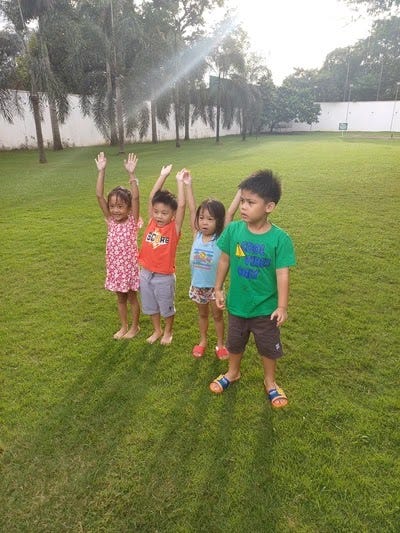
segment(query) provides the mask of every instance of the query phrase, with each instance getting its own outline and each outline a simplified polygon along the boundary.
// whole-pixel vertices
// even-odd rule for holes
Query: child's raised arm
[[[179,234],[181,230],[185,214],[186,201],[184,187],[184,179],[188,175],[188,171],[185,168],[178,172],[176,176],[178,191],[177,197],[177,201],[178,205],[176,213],[175,220],[177,234]]]
[[[192,177],[189,171],[187,171],[183,177],[183,182],[185,186],[186,194],[186,199],[189,210],[190,216],[190,223],[192,231],[195,234],[197,230],[196,229],[195,218],[196,220],[196,204],[193,191],[192,184]]]
[[[129,176],[129,181],[131,189],[132,199],[132,203],[131,212],[136,222],[139,220],[140,207],[139,194],[138,182],[137,178],[135,174],[135,170],[138,162],[137,156],[133,153],[128,153],[128,160],[124,160],[124,166]]]
[[[241,189],[238,189],[238,190],[232,201],[232,202],[226,212],[224,224],[224,226],[227,226],[232,220],[238,208],[240,203],[241,193]]]
[[[105,217],[108,218],[110,215],[107,202],[104,196],[104,189],[105,171],[107,163],[107,160],[104,154],[104,152],[100,152],[95,160],[96,165],[98,170],[98,174],[96,186],[96,194],[97,200],[102,211]]]
[[[161,190],[166,180],[166,179],[170,173],[172,168],[172,164],[165,166],[163,166],[160,172],[160,174],[153,187],[151,191],[149,196],[148,209],[149,218],[151,218],[152,214],[152,201],[154,196],[157,191]]]

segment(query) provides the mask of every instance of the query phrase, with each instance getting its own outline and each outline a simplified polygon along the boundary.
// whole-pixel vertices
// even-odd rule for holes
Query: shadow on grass
[[[190,524],[191,530],[202,531],[244,531],[248,530],[263,531],[273,531],[279,511],[272,475],[272,460],[274,456],[275,440],[270,409],[262,403],[263,398],[251,394],[249,390],[241,390],[238,384],[221,397],[210,400],[210,410],[216,411],[218,419],[212,428],[213,434],[210,444],[210,455],[209,466],[194,514]],[[248,410],[254,400],[262,400],[254,414]],[[248,402],[242,396],[251,395],[252,401]]]
[[[252,414],[249,391],[242,391],[239,382],[220,397],[213,396],[206,387],[210,377],[210,367],[187,358],[183,360],[175,348],[112,342],[90,360],[85,369],[51,409],[43,415],[42,421],[33,432],[4,454],[4,493],[10,506],[3,516],[4,530],[57,531],[67,530],[148,531],[169,531],[173,530],[214,531],[256,529],[265,523],[272,525],[279,510],[274,501],[275,494],[271,489],[271,460],[274,444],[271,414],[264,405]],[[265,502],[271,503],[266,511]]]
[[[113,341],[89,362],[85,370],[68,389],[50,411],[43,413],[42,423],[36,427],[34,433],[25,437],[24,441],[15,443],[14,447],[3,455],[4,473],[3,481],[12,509],[12,516],[3,516],[8,522],[5,526],[23,529],[24,525],[33,531],[37,525],[37,530],[57,529],[56,524],[63,530],[62,522],[76,523],[81,510],[90,499],[93,491],[106,473],[115,451],[123,440],[129,426],[130,413],[135,412],[144,401],[146,384],[154,373],[160,359],[154,346],[145,345],[140,354],[132,355],[131,343]],[[140,384],[136,381],[135,376],[140,376]]]

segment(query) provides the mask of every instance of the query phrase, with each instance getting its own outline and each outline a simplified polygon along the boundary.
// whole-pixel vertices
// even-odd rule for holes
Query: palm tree
[[[49,45],[54,43],[51,27],[54,21],[58,20],[60,11],[67,8],[69,4],[68,0],[19,0],[15,3],[9,0],[3,0],[2,7],[5,14],[13,23],[16,29],[21,35],[28,64],[31,89],[30,96],[36,127],[40,156],[40,160],[44,162],[45,158],[42,143],[41,120],[41,98],[39,98],[39,92],[43,93],[48,102],[53,136],[53,149],[58,150],[62,149],[61,137],[59,127],[59,120],[63,121],[69,110],[67,91],[66,87],[55,74],[49,53]],[[29,31],[26,24],[31,21],[37,21],[36,29]]]
[[[164,9],[164,5],[156,6],[151,2],[146,2],[143,6],[141,14],[142,18],[143,30],[141,35],[142,45],[137,58],[137,63],[140,72],[139,76],[144,85],[144,94],[150,98],[150,118],[152,142],[158,143],[157,120],[169,129],[169,119],[173,99],[171,90],[172,82],[169,81],[171,77],[170,58],[172,54],[172,42],[170,28],[170,12]]]
[[[244,31],[240,28],[236,28],[236,30],[230,34],[216,47],[211,56],[211,60],[217,71],[217,79],[210,84],[210,91],[216,105],[216,142],[219,143],[220,137],[221,108],[225,102],[229,101],[229,90],[233,85],[224,79],[244,70],[244,50],[247,37]],[[227,24],[227,21],[223,21],[223,26]],[[227,107],[231,107],[229,104]]]
[[[38,24],[37,28],[38,51],[37,66],[38,64],[38,81],[39,89],[45,93],[48,101],[53,138],[53,150],[62,150],[62,145],[59,124],[59,119],[63,121],[69,110],[67,91],[65,87],[55,75],[50,61],[48,43],[52,42],[51,30],[49,31],[52,21],[57,18],[59,9],[66,6],[68,0],[18,0],[20,8],[21,15],[26,22],[37,19]]]
[[[47,163],[44,147],[43,135],[41,125],[41,120],[40,101],[37,76],[37,72],[35,69],[35,62],[31,52],[32,48],[31,43],[28,42],[29,36],[22,5],[21,0],[17,0],[17,5],[13,2],[4,0],[2,4],[2,9],[7,18],[12,21],[16,30],[20,35],[23,46],[29,74],[30,90],[30,101],[34,118],[39,156],[39,163]]]
[[[183,104],[184,141],[190,140],[190,126],[196,116],[200,116],[206,125],[208,121],[208,116],[206,112],[208,105],[205,88],[204,80],[208,67],[206,59],[206,51],[210,48],[209,39],[202,39],[191,45],[187,50],[188,60],[188,66],[185,66],[185,74],[181,83],[181,89]],[[203,107],[202,111],[199,106]]]
[[[263,89],[269,83],[272,90],[273,86],[271,72],[262,62],[261,58],[254,54],[247,54],[242,69],[232,76],[235,98],[235,105],[237,117],[237,121],[241,127],[242,140],[246,140],[246,136],[254,130],[258,131],[262,113],[264,96],[260,82],[263,81]]]
[[[117,58],[117,42],[114,18],[114,9],[113,0],[110,0],[110,18],[111,40],[111,62],[114,73],[115,93],[115,107],[118,132],[119,152],[124,153],[124,142],[125,144],[124,135],[123,108],[121,97],[121,85],[120,78],[121,74],[120,64]]]
[[[10,87],[15,88],[18,82],[16,75],[16,60],[21,51],[21,45],[17,34],[6,31],[0,31],[0,114],[7,122],[12,123],[14,114],[20,112],[17,92],[10,91]]]
[[[92,115],[98,128],[109,141],[111,145],[119,144],[118,130],[116,118],[116,88],[115,84],[116,74],[115,70],[116,58],[114,43],[115,43],[115,33],[113,15],[113,5],[111,0],[107,0],[98,2],[84,1],[79,2],[77,8],[82,24],[82,32],[85,36],[77,46],[82,48],[77,52],[82,59],[82,70],[85,74],[81,77],[79,89],[81,96],[81,105],[84,112]]]
[[[141,32],[139,16],[131,0],[81,0],[77,7],[81,19],[84,36],[82,43],[85,53],[83,70],[87,73],[80,80],[81,105],[85,113],[92,114],[98,128],[110,141],[112,145],[118,144],[120,153],[124,151],[125,128],[131,133],[133,125],[137,125],[142,114],[142,82],[137,79],[137,62],[136,57],[141,46]]]
[[[169,43],[168,51],[171,57],[168,63],[169,85],[172,91],[175,131],[175,146],[180,148],[180,125],[185,125],[185,103],[188,117],[190,106],[188,102],[190,92],[185,81],[192,68],[188,67],[185,56],[190,55],[189,47],[200,35],[205,25],[204,14],[214,6],[223,4],[223,0],[162,0],[149,0],[148,4],[159,17],[160,25],[165,30],[165,42]],[[188,138],[188,126],[186,127],[186,135]],[[189,121],[186,117],[186,125]]]

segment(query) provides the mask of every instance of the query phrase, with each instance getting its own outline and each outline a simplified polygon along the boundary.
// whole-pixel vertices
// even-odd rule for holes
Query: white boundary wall
[[[36,133],[33,116],[29,103],[29,92],[18,92],[23,112],[22,116],[14,115],[13,124],[9,124],[0,115],[0,150],[8,149],[31,148],[36,148]],[[106,144],[105,140],[90,117],[84,117],[80,109],[78,96],[69,94],[70,113],[64,124],[60,124],[60,134],[64,146],[89,146]],[[190,135],[192,139],[211,137],[215,136],[215,131],[198,119],[190,127]],[[46,105],[43,111],[42,131],[45,145],[52,146],[52,136],[50,116]],[[171,126],[169,130],[159,123],[157,126],[159,140],[175,139],[175,130],[171,116]],[[220,136],[239,134],[239,126],[235,123],[231,130],[221,129]],[[138,135],[127,139],[127,142],[140,142]],[[151,130],[141,141],[146,142],[151,141]],[[184,136],[183,127],[180,134],[182,140]]]
[[[321,112],[318,123],[310,125],[303,123],[296,123],[292,122],[284,131],[339,131],[339,123],[348,123],[348,131],[360,131],[383,132],[385,131],[400,132],[400,100],[397,101],[352,102],[338,102],[336,103],[320,102]]]
[[[339,123],[348,122],[348,131],[385,131],[400,132],[400,100],[397,101],[320,103],[321,113],[318,123],[310,125],[303,123],[292,123],[280,130],[285,132],[328,131],[339,131]],[[79,97],[75,95],[69,95],[70,113],[65,123],[60,125],[61,138],[64,146],[81,146],[102,145],[106,142],[90,117],[83,117],[79,104]],[[0,116],[0,149],[36,148],[36,135],[33,117],[28,100],[29,94],[25,92],[20,92],[21,106],[24,111],[23,116],[15,115],[13,124],[9,124]],[[213,137],[215,132],[198,119],[190,128],[191,139]],[[48,107],[44,108],[42,127],[45,145],[52,146],[52,135]],[[171,126],[169,130],[158,123],[158,137],[160,141],[175,138],[174,128],[171,119]],[[231,130],[221,129],[221,136],[231,134],[239,134],[239,126],[235,123]],[[151,132],[149,132],[142,142],[151,142]],[[138,136],[134,136],[126,141],[139,142]],[[182,128],[181,139],[185,135]]]

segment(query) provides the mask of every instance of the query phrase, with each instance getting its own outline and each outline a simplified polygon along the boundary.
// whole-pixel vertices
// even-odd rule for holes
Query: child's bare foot
[[[138,326],[134,327],[131,327],[123,337],[125,339],[131,339],[135,337],[139,332],[140,331],[140,327]]]
[[[172,341],[173,337],[173,334],[171,333],[165,333],[164,331],[164,334],[160,342],[160,344],[165,345],[170,345]]]
[[[113,335],[113,337],[114,339],[119,340],[124,337],[124,336],[127,332],[128,331],[127,328],[123,327]]]
[[[146,342],[150,343],[148,344],[152,344],[155,342],[161,337],[163,332],[161,331],[155,331],[151,336],[146,339]]]

